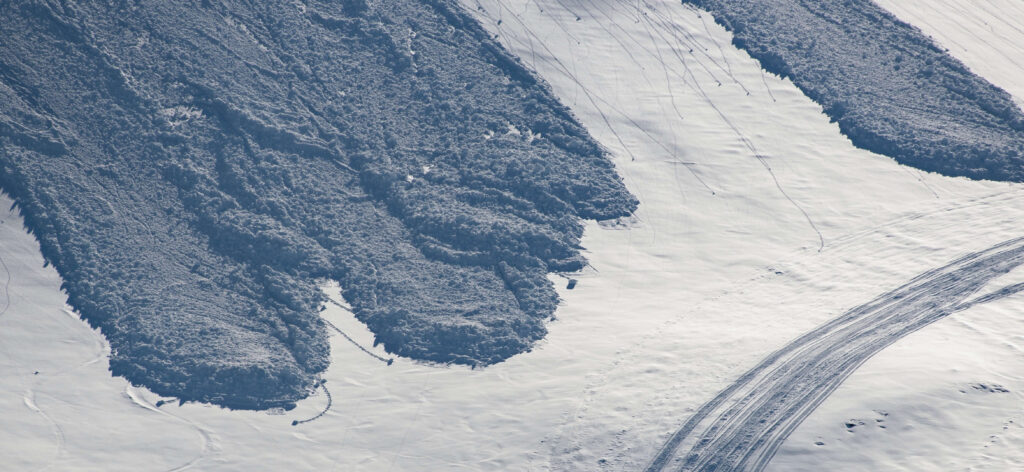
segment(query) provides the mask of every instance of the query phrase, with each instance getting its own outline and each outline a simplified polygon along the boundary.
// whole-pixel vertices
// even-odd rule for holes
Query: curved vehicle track
[[[759,471],[764,469],[788,435],[851,374],[868,359],[901,338],[951,314],[981,303],[986,303],[1024,291],[1024,284],[1014,284],[973,299],[968,299],[993,280],[1024,263],[1024,238],[1015,238],[984,250],[966,255],[946,265],[921,274],[902,286],[880,296],[805,334],[769,356],[699,409],[666,443],[645,469],[649,472],[668,470],[691,471]]]

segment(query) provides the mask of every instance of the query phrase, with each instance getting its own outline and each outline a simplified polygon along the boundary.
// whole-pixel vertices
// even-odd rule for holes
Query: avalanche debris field
[[[708,11],[733,34],[732,43],[755,58],[768,71],[790,79],[810,98],[820,104],[825,112],[858,147],[895,158],[899,163],[942,174],[994,180],[1024,181],[1024,115],[1008,93],[975,74],[917,28],[903,22],[871,0],[775,1],[747,0],[683,0]]]
[[[601,0],[196,1],[187,3],[0,1],[0,203],[0,328],[0,462],[15,470],[569,470],[1021,470],[1024,304],[1024,186],[1021,181],[1021,118],[1024,28],[1018,0],[825,1]]]
[[[547,273],[581,269],[581,218],[610,219],[630,214],[637,207],[603,150],[539,81],[448,0],[351,1],[337,2],[123,2],[114,4],[16,1],[0,4],[0,185],[13,196],[47,258],[61,273],[70,304],[111,341],[111,371],[161,394],[238,408],[286,407],[309,394],[328,361],[327,331],[317,313],[324,302],[317,281],[337,279],[355,312],[390,352],[422,360],[484,366],[528,350],[544,334],[558,302]]]

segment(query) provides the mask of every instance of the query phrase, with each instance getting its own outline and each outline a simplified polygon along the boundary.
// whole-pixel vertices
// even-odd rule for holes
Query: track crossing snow
[[[973,300],[967,299],[991,281],[1024,263],[1024,238],[1016,238],[964,256],[944,266],[923,273],[905,284],[872,300],[805,334],[769,356],[699,409],[669,440],[646,468],[648,472],[667,470],[694,471],[758,471],[764,469],[787,436],[851,374],[868,359],[901,338],[951,314],[981,303],[986,303],[1024,290],[1023,284],[1014,284]]]

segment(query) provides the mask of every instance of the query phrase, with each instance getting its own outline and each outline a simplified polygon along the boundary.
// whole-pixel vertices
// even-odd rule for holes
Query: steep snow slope
[[[4,360],[5,385],[15,396],[0,413],[30,430],[38,454],[22,454],[24,442],[0,443],[0,458],[29,456],[32,464],[84,470],[102,463],[126,470],[157,459],[169,469],[193,462],[194,470],[313,468],[359,470],[638,470],[693,411],[773,350],[826,321],[955,258],[1024,233],[1024,187],[940,177],[896,165],[892,160],[854,148],[811,102],[790,83],[762,73],[755,62],[729,45],[729,35],[704,14],[675,2],[465,1],[488,29],[552,84],[555,93],[612,153],[629,189],[642,200],[636,220],[587,227],[582,243],[593,268],[571,277],[580,280],[573,290],[560,289],[564,301],[546,339],[534,351],[482,370],[425,366],[398,359],[391,367],[359,350],[339,334],[332,338],[332,367],[324,374],[335,406],[319,420],[293,427],[289,423],[319,414],[327,400],[321,392],[284,416],[222,410],[192,404],[155,406],[158,398],[107,376],[103,361],[71,369],[96,357],[91,332],[59,311],[62,303],[51,271],[46,287],[51,309],[0,318],[2,344],[37,360]],[[813,416],[775,459],[779,468],[836,469],[915,464],[921,454],[940,455],[934,448],[967,445],[941,438],[968,437],[1010,417],[1018,389],[1010,383],[1021,362],[987,362],[984,356],[1020,357],[1010,345],[1023,327],[1010,299],[964,312],[901,342],[875,359],[894,358],[869,376],[857,374],[845,385],[860,385],[827,417]],[[890,427],[883,434],[847,433],[842,423],[852,418],[874,421],[872,409],[890,408],[888,421],[906,425],[939,411],[925,405],[948,381],[918,391],[932,373],[960,369],[965,401],[938,403],[950,425],[946,437],[915,426],[919,436],[895,436],[904,428]],[[332,303],[323,316],[371,352],[372,336],[349,314]],[[48,363],[70,371],[48,377],[49,391],[35,396],[38,413],[21,399],[34,380],[32,365]],[[990,449],[990,463],[1013,460],[1008,444],[1021,435],[1014,422]],[[144,421],[151,426],[130,436],[146,446],[121,445],[115,435]],[[68,332],[42,329],[30,335],[24,330],[63,315]],[[1008,385],[1010,394],[973,389],[974,383]],[[812,443],[830,432],[859,441]],[[988,322],[975,337],[959,321]],[[11,234],[25,239],[10,254],[21,254],[33,245],[25,234]],[[865,392],[875,392],[892,401],[859,401]],[[900,442],[919,447],[913,456],[901,456]],[[1012,273],[993,282],[1001,286],[1021,280]],[[860,454],[862,444],[892,454]],[[38,274],[40,258],[20,272]],[[920,335],[934,338],[906,350]],[[941,463],[924,463],[922,468],[945,470]],[[10,262],[6,237],[0,255]],[[992,414],[971,417],[959,411]]]

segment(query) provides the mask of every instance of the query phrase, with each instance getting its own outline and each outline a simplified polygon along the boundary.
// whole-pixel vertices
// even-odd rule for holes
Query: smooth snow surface
[[[320,419],[292,427],[291,422],[317,416],[328,402],[323,390],[291,412],[234,412],[196,404],[155,406],[160,399],[108,375],[102,338],[65,311],[55,271],[43,268],[37,247],[14,214],[2,217],[0,255],[10,271],[10,307],[0,318],[0,415],[5,419],[0,461],[17,469],[112,470],[640,470],[695,410],[774,350],[819,325],[960,256],[1024,234],[1024,186],[946,178],[896,165],[892,160],[854,148],[793,84],[763,73],[756,63],[730,45],[728,34],[705,14],[672,1],[462,0],[491,32],[543,77],[610,153],[641,206],[634,220],[589,225],[583,242],[592,268],[570,276],[579,281],[573,290],[559,290],[564,301],[546,339],[531,352],[482,370],[428,366],[397,358],[390,367],[340,335],[332,336],[332,364],[325,376],[334,406]],[[944,470],[982,465],[1001,471],[1020,463],[1024,419],[1019,408],[1024,385],[1024,297],[1017,296],[970,308],[910,336],[870,360],[794,432],[769,468],[780,470]],[[994,54],[1017,55],[1013,44],[1024,44],[1024,11],[1007,0],[976,8],[967,0],[928,0],[916,5],[885,6],[938,39],[966,45],[950,51],[985,77],[1020,97],[1022,69],[1009,63],[980,68]],[[372,354],[388,357],[372,346],[372,336],[339,305],[329,304],[323,316]],[[1023,279],[1013,271],[993,281],[993,290]]]

